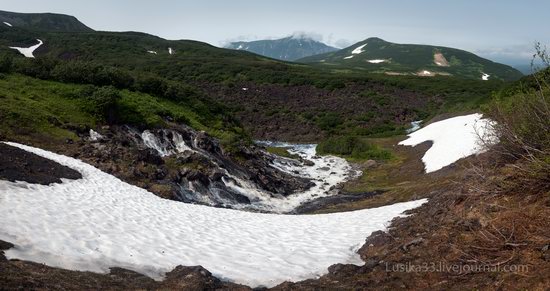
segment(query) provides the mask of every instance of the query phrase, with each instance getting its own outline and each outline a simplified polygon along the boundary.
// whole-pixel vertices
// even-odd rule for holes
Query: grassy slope
[[[425,45],[399,44],[387,42],[377,38],[369,38],[350,47],[336,52],[328,53],[304,58],[297,61],[301,62],[313,64],[334,69],[347,69],[382,73],[383,72],[415,73],[421,70],[428,70],[432,72],[438,72],[449,73],[453,75],[468,78],[477,79],[481,79],[481,72],[487,73],[491,75],[493,79],[512,80],[520,78],[522,74],[514,68],[487,60],[465,51],[453,48]],[[434,52],[441,52],[445,57],[451,66],[443,67],[437,66],[434,62]],[[352,59],[343,59],[353,54],[350,53],[356,48],[364,44],[363,53],[353,55]],[[373,64],[366,61],[373,59],[381,59],[390,60],[388,62]]]
[[[92,128],[104,124],[103,120],[90,111],[89,101],[86,97],[82,96],[82,92],[88,89],[89,85],[79,85],[40,80],[24,76],[12,74],[13,75],[2,75],[0,82],[0,137],[20,140],[50,138],[61,143],[65,138],[75,138],[74,128]],[[199,115],[187,106],[147,94],[125,90],[118,90],[120,97],[117,106],[126,123],[152,126],[160,125],[164,122],[163,118],[169,116],[187,120],[190,126],[200,130],[205,130],[221,138],[227,138],[233,134],[224,129],[206,125],[202,121]]]

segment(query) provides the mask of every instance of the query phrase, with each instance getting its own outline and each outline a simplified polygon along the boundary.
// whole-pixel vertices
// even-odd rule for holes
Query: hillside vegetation
[[[427,77],[438,75],[450,75],[463,78],[482,79],[483,74],[488,74],[488,79],[516,80],[523,76],[521,72],[509,66],[493,62],[462,50],[452,48],[426,45],[404,44],[391,43],[378,38],[369,38],[344,49],[334,52],[308,57],[298,60],[298,62],[311,64],[335,70],[350,70],[363,71],[393,75],[417,75]]]
[[[77,32],[88,32],[93,30],[82,23],[72,16],[52,13],[19,13],[4,11],[0,11],[0,23],[6,22],[15,27],[30,29],[41,31]]]

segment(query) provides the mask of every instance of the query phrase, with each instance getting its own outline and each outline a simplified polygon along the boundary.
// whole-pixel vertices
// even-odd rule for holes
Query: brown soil
[[[444,56],[443,54],[438,52],[434,54],[434,63],[439,66],[444,67],[449,67],[450,65],[447,60]]]

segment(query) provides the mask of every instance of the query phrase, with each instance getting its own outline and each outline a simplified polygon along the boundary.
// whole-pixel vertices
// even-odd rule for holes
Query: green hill
[[[66,15],[49,13],[19,13],[3,11],[0,11],[0,24],[6,26],[17,27],[42,31],[74,32],[79,32],[94,31],[82,23],[75,17]]]
[[[406,44],[399,44],[388,42],[378,38],[370,38],[338,51],[304,58],[297,61],[304,63],[335,69],[346,69],[379,73],[384,73],[390,75],[411,75],[424,76],[449,75],[474,79],[490,79],[513,80],[519,79],[523,73],[509,66],[493,62],[466,51],[452,48],[426,45]]]
[[[440,76],[425,78],[412,75],[404,76],[389,76],[359,69],[333,69],[333,67],[285,62],[242,51],[219,48],[198,41],[186,40],[173,41],[138,32],[53,32],[0,24],[0,71],[5,64],[4,71],[62,83],[89,84],[100,87],[107,86],[150,94],[157,97],[182,102],[204,119],[199,121],[215,130],[232,131],[234,126],[223,121],[230,116],[236,116],[248,132],[257,133],[274,132],[273,139],[296,134],[286,129],[311,129],[311,139],[336,132],[366,134],[399,133],[413,120],[423,119],[444,111],[471,110],[488,100],[490,92],[504,83],[495,77],[488,81]],[[29,48],[37,43],[37,38],[44,42],[33,53],[34,58],[26,58],[11,46]],[[135,118],[138,124],[156,124],[148,119]],[[212,107],[212,103],[221,103],[229,108]],[[219,115],[223,110],[228,116]]]

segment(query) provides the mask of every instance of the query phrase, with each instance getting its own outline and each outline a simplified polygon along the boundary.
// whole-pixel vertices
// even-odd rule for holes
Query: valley
[[[527,77],[509,66],[496,63],[462,50],[439,46],[399,44],[372,37],[339,50],[305,36],[232,43],[224,49],[194,40],[171,40],[140,32],[96,31],[72,16],[47,13],[0,13],[0,289],[264,290],[467,289],[543,289],[550,284],[550,242],[549,149],[548,68]],[[399,268],[428,264],[461,267],[460,271],[402,272]],[[507,272],[464,271],[463,267],[498,268],[525,266],[529,268]],[[548,65],[548,56],[540,49],[536,56]]]

